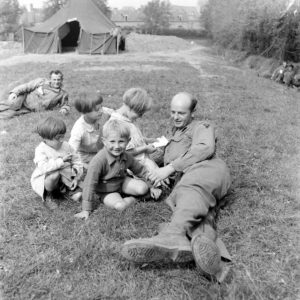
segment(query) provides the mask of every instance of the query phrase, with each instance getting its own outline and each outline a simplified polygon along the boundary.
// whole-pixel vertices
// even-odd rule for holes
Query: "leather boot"
[[[168,262],[188,262],[194,260],[192,255],[191,246],[190,242],[184,234],[166,232],[162,232],[156,236],[149,238],[139,239],[135,239],[128,241],[123,244],[121,252],[122,256],[129,260],[140,263],[146,263],[159,261]]]
[[[216,243],[217,236],[216,232],[211,225],[206,222],[202,223],[193,234],[191,245],[192,249],[193,256],[196,264],[202,274],[212,276],[216,276],[221,270],[221,254],[219,249]]]

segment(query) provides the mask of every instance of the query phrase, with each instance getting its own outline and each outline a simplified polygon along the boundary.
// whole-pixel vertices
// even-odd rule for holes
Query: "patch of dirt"
[[[0,42],[0,66],[10,66],[22,63],[43,63],[47,62],[60,64],[72,61],[93,61],[98,60],[100,61],[105,60],[106,62],[115,61],[134,61],[138,60],[145,61],[151,60],[150,55],[158,53],[173,53],[175,54],[182,51],[188,51],[198,46],[193,43],[192,45],[189,41],[173,36],[161,36],[130,33],[126,39],[126,45],[127,51],[119,54],[119,55],[79,55],[77,52],[60,54],[24,54],[22,48],[22,44],[18,42]],[[142,71],[148,72],[149,70],[146,66]]]
[[[0,44],[0,60],[10,57],[13,55],[19,54],[22,53],[22,47],[21,43],[10,41],[1,41]]]
[[[175,51],[184,50],[192,47],[194,45],[189,42],[183,39],[173,36],[165,36],[151,35],[131,33],[126,37],[126,47],[129,52],[153,52],[169,50]]]
[[[74,71],[81,71],[85,72],[96,71],[116,71],[114,70],[123,71],[130,71],[145,72],[156,71],[169,70],[169,68],[168,67],[160,66],[145,64],[140,64],[138,65],[133,65],[113,66],[94,66],[78,68],[74,69]]]

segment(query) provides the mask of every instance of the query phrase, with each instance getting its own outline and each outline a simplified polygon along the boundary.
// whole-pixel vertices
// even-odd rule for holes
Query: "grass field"
[[[80,56],[46,57],[44,63],[42,57],[28,56],[23,63],[14,64],[2,61],[0,65],[0,87],[2,91],[33,78],[46,75],[51,69],[61,69],[65,75],[65,88],[69,91],[71,102],[83,90],[92,94],[98,89],[103,93],[105,100],[104,105],[114,108],[120,106],[122,93],[131,86],[145,87],[156,101],[155,108],[139,123],[146,136],[156,137],[165,134],[170,127],[168,105],[173,95],[180,91],[188,91],[199,98],[197,117],[209,119],[217,125],[218,145],[217,153],[228,163],[232,173],[234,190],[229,197],[229,204],[219,212],[218,231],[232,256],[233,262],[230,274],[222,284],[208,281],[199,275],[193,263],[181,265],[133,265],[121,258],[119,252],[122,243],[131,238],[152,236],[157,230],[159,223],[168,221],[171,214],[164,202],[140,202],[123,213],[110,210],[101,205],[86,223],[73,217],[81,208],[70,202],[64,202],[59,210],[51,213],[45,209],[37,195],[31,190],[30,177],[34,167],[33,162],[34,150],[40,141],[34,130],[37,123],[49,115],[56,116],[56,111],[30,114],[6,121],[0,121],[1,158],[0,181],[1,216],[0,239],[0,299],[156,299],[299,299],[299,196],[299,173],[299,110],[300,92],[289,90],[268,80],[256,77],[254,73],[229,65],[207,47],[185,53],[159,54],[123,54],[118,57]],[[67,137],[78,115],[74,108],[70,115],[65,118],[68,128]]]

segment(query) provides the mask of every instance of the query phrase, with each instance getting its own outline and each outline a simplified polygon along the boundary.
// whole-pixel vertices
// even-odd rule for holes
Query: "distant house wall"
[[[200,21],[199,20],[196,20],[192,21],[171,21],[169,22],[171,30],[172,29],[182,28],[185,29],[194,30],[203,29],[203,27]]]
[[[172,29],[176,29],[180,28],[190,30],[198,30],[203,29],[203,27],[200,21],[196,20],[197,21],[173,21],[169,22],[170,26],[169,28]],[[117,26],[124,27],[133,27],[138,28],[142,26],[143,26],[144,22],[142,21],[114,21]]]
[[[114,21],[113,19],[113,21],[117,26],[124,27],[133,27],[137,28],[142,26],[145,23],[142,21]]]
[[[169,23],[171,29],[176,29],[180,28],[190,30],[197,30],[204,29],[200,21],[200,16],[196,8],[197,7],[175,6],[172,5],[170,11],[171,15]],[[131,7],[120,9],[113,9],[111,18],[113,22],[117,25],[121,27],[133,27],[138,28],[144,25],[143,18],[143,14],[141,9],[135,9]]]

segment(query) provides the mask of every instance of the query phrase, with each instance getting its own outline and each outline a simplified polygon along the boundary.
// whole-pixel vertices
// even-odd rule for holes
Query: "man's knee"
[[[26,95],[25,94],[21,95],[17,95],[12,93],[13,94],[10,94],[7,100],[7,103],[11,109],[17,110],[21,108],[26,97]]]

